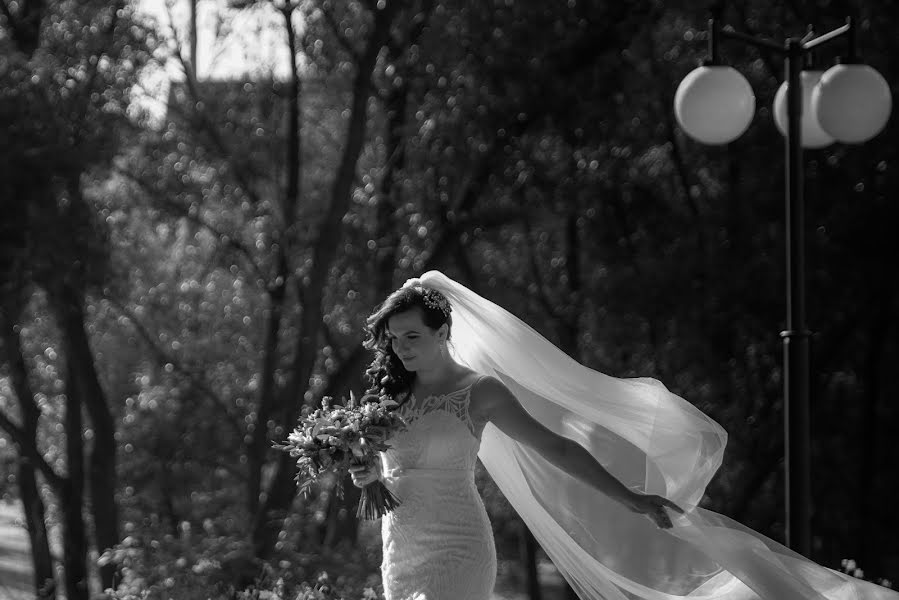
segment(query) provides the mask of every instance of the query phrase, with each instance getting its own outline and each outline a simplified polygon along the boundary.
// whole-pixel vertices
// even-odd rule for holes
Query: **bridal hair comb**
[[[443,294],[436,290],[426,288],[422,288],[423,292],[423,301],[425,305],[432,309],[440,310],[446,318],[449,316],[451,309],[449,302]]]
[[[446,317],[450,317],[451,307],[446,297],[440,292],[434,289],[430,288],[424,286],[419,278],[413,278],[406,281],[402,288],[412,287],[420,290],[424,303],[428,308],[438,310]]]

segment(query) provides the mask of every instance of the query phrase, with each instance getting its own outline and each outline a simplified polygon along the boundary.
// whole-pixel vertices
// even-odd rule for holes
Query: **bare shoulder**
[[[461,366],[461,368],[456,379],[458,383],[464,386],[468,386],[470,385],[474,388],[479,380],[482,376],[482,374],[466,366]]]
[[[491,375],[478,375],[471,391],[471,403],[470,408],[471,412],[486,420],[490,420],[490,417],[503,407],[516,402],[516,398],[504,383],[496,377]]]
[[[496,377],[484,377],[472,388],[471,411],[474,420],[483,423],[491,423],[511,438],[543,453],[557,453],[561,451],[564,440],[535,419],[521,404],[518,399],[505,383]]]

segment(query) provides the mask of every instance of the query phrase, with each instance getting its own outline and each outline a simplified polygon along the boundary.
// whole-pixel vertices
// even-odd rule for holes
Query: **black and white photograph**
[[[899,600],[899,397],[890,378],[899,361],[899,125],[893,104],[899,90],[899,1],[874,0],[0,0],[0,600]]]

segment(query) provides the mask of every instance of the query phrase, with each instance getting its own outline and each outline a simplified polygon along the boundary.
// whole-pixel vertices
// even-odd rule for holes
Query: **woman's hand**
[[[377,462],[367,465],[350,465],[349,470],[353,484],[357,487],[362,488],[376,481],[380,478],[380,471]]]
[[[635,512],[645,514],[661,528],[671,528],[673,525],[671,518],[665,509],[668,508],[680,514],[684,514],[683,510],[671,501],[662,496],[656,495],[649,495],[635,494],[628,506]]]

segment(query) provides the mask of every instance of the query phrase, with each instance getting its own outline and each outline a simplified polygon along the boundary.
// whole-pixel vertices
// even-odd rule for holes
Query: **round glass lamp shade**
[[[815,86],[824,74],[822,70],[803,70],[801,74],[802,96],[801,131],[801,146],[807,148],[822,148],[831,144],[835,141],[833,136],[824,131],[818,121],[817,116],[811,108],[811,97]],[[787,136],[787,92],[790,84],[785,80],[776,92],[773,104],[773,108],[775,124],[782,135]]]
[[[696,68],[682,80],[676,92],[674,102],[675,115],[679,124],[690,137],[707,144],[726,144],[740,136],[749,126],[755,110],[755,97],[747,80],[733,67],[722,65],[709,65]]]
[[[867,65],[859,64],[839,64],[826,71],[813,91],[811,98],[811,107],[823,129],[835,139],[845,143],[860,143],[871,139],[881,131],[888,121],[892,105],[890,86],[879,72]]]

